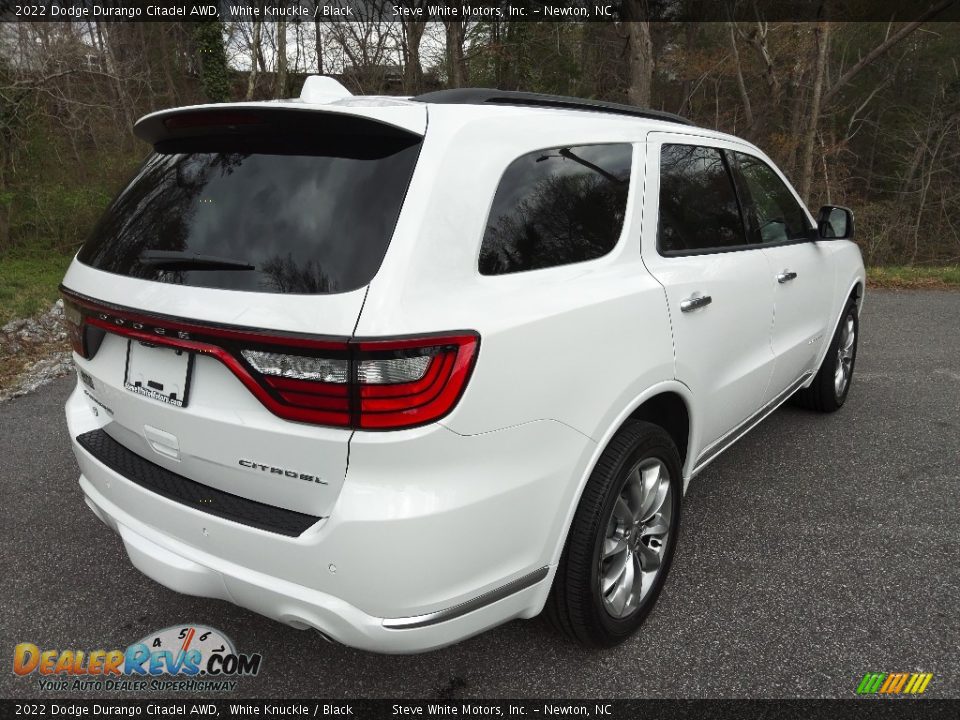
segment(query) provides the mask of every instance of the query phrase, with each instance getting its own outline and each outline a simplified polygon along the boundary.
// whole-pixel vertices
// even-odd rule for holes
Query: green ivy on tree
[[[193,36],[201,70],[201,83],[204,93],[211,102],[226,102],[230,100],[230,75],[223,41],[222,24],[220,20],[210,20],[196,23],[193,32]]]

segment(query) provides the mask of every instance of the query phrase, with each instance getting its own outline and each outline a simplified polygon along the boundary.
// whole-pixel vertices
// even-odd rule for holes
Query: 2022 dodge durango
[[[827,413],[845,404],[854,368],[865,275],[849,209],[830,206],[814,219],[775,164],[752,144],[667,114],[593,101],[486,90],[448,90],[410,98],[352,96],[331,78],[311,77],[298,100],[177,108],[145,116],[134,130],[154,151],[106,212],[69,268],[62,285],[79,379],[65,409],[86,503],[121,538],[132,563],[146,575],[179,592],[221,599],[350,646],[384,652],[414,652],[444,646],[514,618],[546,614],[557,627],[588,647],[616,645],[637,630],[661,591],[677,544],[684,490],[702,469],[788,398]]]

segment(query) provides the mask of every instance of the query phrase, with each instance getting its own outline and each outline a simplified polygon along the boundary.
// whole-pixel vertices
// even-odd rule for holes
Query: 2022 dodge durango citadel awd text
[[[864,271],[848,209],[826,206],[815,221],[771,159],[752,144],[666,114],[585,100],[483,90],[442,91],[413,98],[353,97],[330,78],[312,77],[298,100],[179,108],[150,114],[134,128],[155,150],[103,217],[69,268],[62,286],[79,380],[65,408],[87,505],[119,535],[134,566],[176,591],[225,600],[351,646],[385,652],[415,652],[450,644],[511,619],[546,614],[560,629],[587,646],[610,646],[630,636],[647,616],[668,574],[678,537],[682,496],[690,479],[790,396],[815,410],[832,412],[844,404],[854,371]]]

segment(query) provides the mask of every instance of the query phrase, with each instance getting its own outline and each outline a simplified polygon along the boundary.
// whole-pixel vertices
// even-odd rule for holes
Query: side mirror
[[[853,239],[855,225],[853,212],[847,207],[826,205],[819,210],[817,225],[820,239]]]

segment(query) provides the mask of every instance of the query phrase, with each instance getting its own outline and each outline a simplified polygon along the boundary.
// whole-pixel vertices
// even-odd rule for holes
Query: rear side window
[[[739,205],[730,172],[723,154],[719,149],[692,145],[666,144],[661,147],[658,246],[660,252],[681,254],[688,252],[718,250],[747,243]]]
[[[623,228],[632,164],[632,147],[629,143],[550,148],[526,154],[515,160],[508,166],[496,192],[480,251],[479,270],[482,275],[499,275],[574,263],[598,258],[610,252],[617,243]]]
[[[380,266],[393,233],[418,156],[422,137],[390,129],[381,131],[370,121],[340,119],[334,128],[312,119],[309,126],[260,129],[255,134],[201,137],[163,142],[104,214],[78,255],[79,261],[104,271],[148,280],[192,286],[276,293],[324,294],[354,290],[370,282]]]
[[[737,165],[750,201],[748,215],[751,237],[754,242],[771,243],[803,239],[809,239],[809,226],[805,212],[779,176],[762,160],[747,154],[736,152]]]

